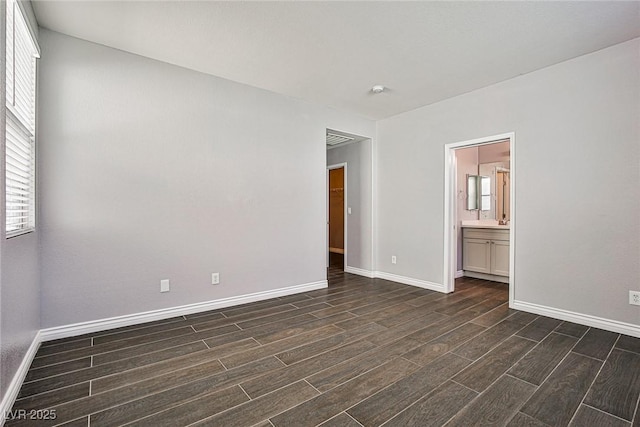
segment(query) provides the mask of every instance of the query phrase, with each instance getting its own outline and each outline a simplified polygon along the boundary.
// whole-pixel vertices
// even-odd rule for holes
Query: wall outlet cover
[[[220,274],[218,273],[212,273],[212,284],[215,285],[219,284],[220,282]]]
[[[629,291],[629,304],[634,305],[640,305],[640,291]]]
[[[165,279],[160,281],[160,292],[162,293],[171,291],[170,290],[170,283],[169,279]]]

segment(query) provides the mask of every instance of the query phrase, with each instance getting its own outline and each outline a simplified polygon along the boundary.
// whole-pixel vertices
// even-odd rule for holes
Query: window
[[[39,57],[36,43],[32,36],[22,11],[16,0],[6,0],[6,8],[6,111],[6,150],[5,163],[6,185],[6,238],[29,232],[35,230],[35,131],[36,79],[36,58]]]

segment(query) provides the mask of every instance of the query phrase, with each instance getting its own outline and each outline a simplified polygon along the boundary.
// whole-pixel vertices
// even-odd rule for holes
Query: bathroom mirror
[[[479,210],[484,211],[491,210],[491,181],[489,176],[473,175],[467,175],[467,210]]]

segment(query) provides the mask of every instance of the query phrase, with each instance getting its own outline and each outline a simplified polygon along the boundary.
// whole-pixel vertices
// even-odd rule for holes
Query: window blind
[[[37,49],[21,10],[15,0],[6,0],[6,25],[6,148],[5,163],[6,185],[6,236],[11,237],[34,230],[35,226],[35,127],[36,67]]]

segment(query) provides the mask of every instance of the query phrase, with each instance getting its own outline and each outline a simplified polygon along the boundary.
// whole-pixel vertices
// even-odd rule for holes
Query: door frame
[[[326,181],[326,243],[325,247],[326,251],[326,266],[329,267],[329,191],[329,174],[330,170],[344,168],[343,189],[344,187],[344,204],[343,215],[344,231],[343,229],[344,237],[344,255],[343,272],[347,266],[347,243],[348,217],[347,213],[348,209],[348,197],[347,174],[348,170],[347,166],[347,162],[343,162],[327,166]]]
[[[447,144],[444,145],[444,263],[443,283],[445,292],[449,293],[455,291],[455,279],[457,252],[457,197],[456,193],[457,185],[457,170],[455,150],[465,148],[490,144],[509,139],[510,153],[510,242],[509,267],[509,307],[513,306],[515,291],[515,247],[516,212],[515,205],[516,199],[515,195],[516,181],[516,155],[515,132],[510,132],[502,134]]]

